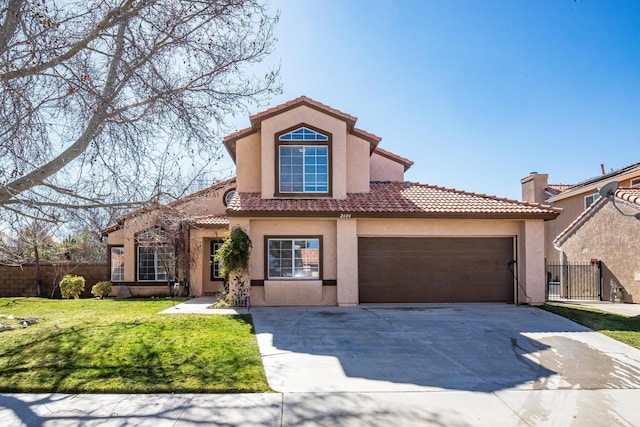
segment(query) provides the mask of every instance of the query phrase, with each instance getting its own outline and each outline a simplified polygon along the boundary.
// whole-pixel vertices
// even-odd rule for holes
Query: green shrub
[[[112,283],[109,281],[103,281],[96,283],[92,288],[91,292],[95,297],[99,298],[103,298],[107,296],[111,293],[112,287]]]
[[[63,298],[79,298],[80,293],[84,290],[85,286],[85,281],[84,277],[67,274],[59,283],[61,292]]]
[[[247,269],[249,258],[252,245],[249,236],[245,233],[243,229],[237,226],[230,231],[227,237],[215,255],[215,260],[221,263],[221,273],[223,277],[228,278],[230,272],[241,269]]]

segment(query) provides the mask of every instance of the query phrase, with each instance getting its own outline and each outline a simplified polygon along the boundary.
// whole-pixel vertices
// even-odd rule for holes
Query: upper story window
[[[277,153],[277,195],[330,195],[330,136],[305,126],[301,126],[278,135],[276,139]]]
[[[631,187],[639,187],[640,185],[640,178],[635,178],[631,180]]]
[[[592,194],[585,196],[584,201],[585,201],[584,206],[586,210],[589,206],[590,206],[600,197],[598,193],[593,193],[595,194]]]
[[[282,141],[327,141],[329,140],[328,136],[312,130],[308,128],[303,126],[293,131],[280,135],[279,140]]]
[[[224,206],[226,206],[230,203],[232,199],[235,195],[236,194],[236,190],[237,189],[233,188],[228,190],[224,193],[223,200]]]

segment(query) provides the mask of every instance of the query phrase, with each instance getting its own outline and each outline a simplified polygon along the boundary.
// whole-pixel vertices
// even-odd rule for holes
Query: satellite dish
[[[608,183],[599,189],[599,195],[604,198],[607,198],[615,195],[615,193],[619,186],[619,184],[617,181],[613,181]]]

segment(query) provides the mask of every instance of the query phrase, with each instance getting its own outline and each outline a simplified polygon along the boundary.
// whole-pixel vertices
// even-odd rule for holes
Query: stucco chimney
[[[526,177],[521,179],[522,191],[522,200],[525,201],[540,203],[545,203],[547,196],[545,190],[548,185],[548,174],[540,174],[536,172],[532,172]]]

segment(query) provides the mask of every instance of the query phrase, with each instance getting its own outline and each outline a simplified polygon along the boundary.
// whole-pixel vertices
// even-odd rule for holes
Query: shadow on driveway
[[[508,389],[543,390],[554,389],[607,389],[636,388],[640,386],[640,352],[563,318],[536,308],[503,304],[425,304],[421,305],[366,305],[355,307],[284,307],[251,309],[269,383],[274,390],[285,392],[391,392],[437,390],[461,390],[490,392]]]

